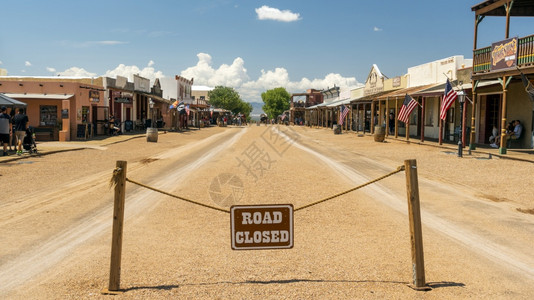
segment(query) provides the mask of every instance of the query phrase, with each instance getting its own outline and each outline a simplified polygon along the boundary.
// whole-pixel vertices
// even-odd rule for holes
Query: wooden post
[[[395,138],[398,138],[398,97],[396,97],[395,100]]]
[[[116,161],[116,167],[119,173],[115,176],[118,176],[115,188],[114,202],[113,223],[111,258],[110,268],[109,291],[120,291],[120,281],[121,261],[122,247],[123,225],[124,216],[125,196],[126,173],[127,161]]]
[[[410,228],[411,246],[414,289],[421,290],[430,289],[426,285],[425,278],[423,244],[421,224],[420,206],[419,199],[418,181],[416,159],[412,160],[405,160],[406,185],[407,189],[408,207],[408,211]]]
[[[462,139],[462,147],[466,147],[466,126],[467,104],[468,101],[463,101],[465,102],[462,104],[463,103],[459,104],[463,106],[462,111],[462,116],[461,114],[462,121],[461,119],[462,125],[461,129]]]
[[[372,100],[371,104],[371,108],[370,131],[371,134],[374,134],[374,130],[375,112],[375,101]]]
[[[438,118],[439,124],[439,137],[438,139],[439,145],[442,145],[443,139],[443,121],[439,114]],[[443,100],[443,96],[440,96],[439,101],[439,105],[438,105],[441,109],[441,105],[443,105],[442,100]],[[440,113],[441,115],[441,110]]]
[[[409,128],[410,130],[410,123],[409,118],[407,123],[405,123],[406,133],[405,131],[406,136],[406,140],[409,141],[410,137]]]
[[[425,103],[426,98],[422,96],[421,118],[421,122],[420,126],[421,130],[421,142],[424,142],[425,134],[424,130],[425,128]]]
[[[507,106],[507,86],[506,81],[507,77],[505,76],[504,75],[502,83],[503,89],[502,103],[501,128],[501,136],[500,143],[499,154],[506,154],[507,152],[506,145],[507,147],[506,129],[507,123],[506,125],[507,119],[506,120]]]
[[[472,87],[473,85],[472,93],[473,99],[472,98],[473,104],[472,102],[471,122],[470,141],[469,148],[471,150],[475,150],[476,148],[475,142],[476,138],[476,112],[477,94],[475,88],[475,81],[472,81]]]
[[[389,104],[389,97],[386,97],[385,104],[386,110],[385,114],[386,122],[386,136],[389,136]]]
[[[380,126],[382,126],[383,122],[382,106],[382,102],[379,98],[378,103],[378,121],[377,125]]]

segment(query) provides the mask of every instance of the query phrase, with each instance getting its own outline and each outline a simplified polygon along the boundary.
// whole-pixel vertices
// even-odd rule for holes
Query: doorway
[[[479,137],[483,140],[479,141],[485,144],[489,144],[489,138],[492,134],[492,130],[494,125],[500,131],[500,121],[499,123],[501,112],[501,94],[494,94],[492,95],[487,95],[485,101],[481,101],[481,115],[484,118],[481,118],[480,131],[481,131]]]

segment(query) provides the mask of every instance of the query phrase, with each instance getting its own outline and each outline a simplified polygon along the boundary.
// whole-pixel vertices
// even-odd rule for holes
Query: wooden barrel
[[[341,127],[337,125],[333,125],[333,130],[334,134],[341,134]]]
[[[375,126],[374,135],[374,141],[377,142],[383,142],[385,138],[385,127],[379,126]]]
[[[147,142],[157,142],[158,140],[158,132],[157,128],[148,127],[146,132]]]

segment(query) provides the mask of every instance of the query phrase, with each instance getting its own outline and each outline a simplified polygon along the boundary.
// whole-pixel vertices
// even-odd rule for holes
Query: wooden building
[[[499,127],[501,134],[499,152],[505,155],[509,146],[506,136],[507,123],[512,120],[520,120],[523,128],[521,137],[514,146],[520,148],[533,148],[533,137],[534,101],[526,91],[521,74],[532,80],[534,76],[534,35],[519,37],[510,37],[510,23],[513,18],[526,17],[534,17],[534,0],[487,0],[472,7],[475,17],[473,51],[473,72],[472,76],[473,96],[475,109],[471,113],[471,126],[470,141],[470,148],[474,149],[476,144],[483,143],[493,125]],[[484,45],[480,47],[477,41],[479,30],[484,30],[484,22],[485,17],[498,17],[505,18],[505,25],[502,31],[493,33],[495,38],[491,45]],[[481,87],[483,83],[497,80],[499,84]]]

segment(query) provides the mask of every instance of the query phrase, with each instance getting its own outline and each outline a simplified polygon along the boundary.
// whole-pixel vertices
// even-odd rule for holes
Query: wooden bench
[[[38,141],[48,141],[53,140],[54,134],[54,128],[50,127],[36,127],[35,129],[34,127],[35,139]]]
[[[522,140],[523,135],[523,130],[522,130],[520,135],[519,138],[515,139],[513,139],[510,137],[507,138],[507,147],[508,149],[517,148],[521,148]]]

